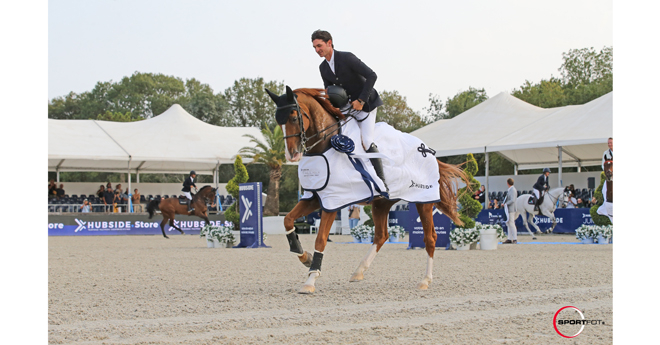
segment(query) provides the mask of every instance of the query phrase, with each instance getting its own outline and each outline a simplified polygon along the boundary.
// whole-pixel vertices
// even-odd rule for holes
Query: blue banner
[[[239,184],[239,197],[237,201],[239,204],[240,230],[240,243],[233,248],[271,248],[263,243],[263,218],[262,195],[262,186],[261,182],[255,182],[253,183],[245,183]]]
[[[77,216],[49,216],[48,231],[48,236],[83,236],[106,235],[162,235],[160,227],[160,223],[163,219],[148,220],[144,217],[135,219],[124,219],[127,217],[119,217],[111,215],[79,215]],[[202,219],[196,220],[174,220],[174,224],[180,228],[187,234],[198,234],[205,223]],[[165,231],[167,235],[179,235],[179,231],[166,224]],[[223,224],[224,220],[211,220],[211,225],[218,226]]]
[[[570,234],[575,233],[575,230],[582,225],[594,225],[593,221],[589,212],[589,208],[567,209],[556,209],[554,213],[557,223],[553,233],[565,233]],[[484,224],[501,224],[507,233],[509,231],[503,222],[507,220],[503,209],[487,209],[480,212],[475,220]],[[552,227],[552,223],[549,217],[536,215],[533,222],[544,232]],[[518,216],[515,222],[516,227],[519,234],[523,232],[528,233],[523,223],[522,216]],[[535,232],[535,228],[529,223],[529,227],[532,232]]]
[[[398,225],[403,227],[409,235],[409,244],[408,249],[417,248],[425,248],[423,229],[420,218],[415,204],[410,203],[409,210],[397,211],[390,211],[388,224],[391,226]],[[433,213],[433,218],[434,226],[437,236],[436,247],[446,247],[449,242],[449,234],[451,227],[451,223],[450,219],[434,206]]]

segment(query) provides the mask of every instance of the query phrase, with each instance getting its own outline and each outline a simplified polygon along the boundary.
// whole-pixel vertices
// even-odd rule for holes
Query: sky
[[[485,88],[489,97],[518,88],[527,80],[535,82],[558,75],[563,53],[573,49],[593,47],[597,50],[613,45],[613,10],[611,1],[575,0],[532,1],[527,0],[407,1],[333,1],[330,7],[327,2],[295,1],[60,1],[48,1],[48,98],[89,91],[100,81],[117,81],[136,72],[160,73],[186,79],[194,78],[211,86],[215,93],[222,92],[241,77],[281,81],[293,88],[323,87],[318,68],[322,60],[312,49],[311,33],[318,28],[332,33],[336,50],[351,51],[377,73],[376,90],[397,91],[407,98],[409,107],[421,112],[429,105],[429,94],[438,95],[443,101],[470,87]]]

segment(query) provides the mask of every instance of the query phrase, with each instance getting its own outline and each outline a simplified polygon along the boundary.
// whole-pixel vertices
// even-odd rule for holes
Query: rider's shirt
[[[190,177],[185,179],[187,180],[184,181],[182,191],[185,192],[190,192],[191,190],[191,186],[197,188],[194,182],[194,180],[192,176],[188,176]]]

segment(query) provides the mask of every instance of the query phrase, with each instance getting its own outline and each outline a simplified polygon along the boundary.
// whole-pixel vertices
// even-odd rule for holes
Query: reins
[[[349,117],[342,125],[341,120],[337,119],[337,122],[322,129],[315,134],[309,137],[305,134],[309,128],[305,130],[303,120],[301,114],[308,118],[310,124],[313,122],[308,113],[300,108],[297,98],[295,98],[295,104],[290,104],[276,108],[279,110],[293,108],[297,111],[298,115],[297,117],[301,131],[295,134],[284,136],[283,139],[294,137],[300,137],[304,153],[306,153],[314,147],[326,139],[327,139],[328,135],[339,130],[354,118],[354,114],[358,111],[352,108],[347,115]],[[330,130],[335,127],[337,128],[323,135],[323,140],[317,140],[317,142],[308,147],[307,142],[325,132]]]

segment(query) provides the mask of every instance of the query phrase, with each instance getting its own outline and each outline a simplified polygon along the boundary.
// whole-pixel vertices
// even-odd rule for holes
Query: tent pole
[[[140,183],[140,175],[139,170],[136,170],[136,183]]]
[[[486,184],[485,193],[486,191],[485,200],[485,207],[488,208],[489,204],[489,153],[485,151],[485,180]]]
[[[131,176],[130,165],[132,157],[130,156],[129,155],[128,167],[127,171],[128,179],[128,189],[126,194],[128,195],[128,207],[127,211],[130,213],[133,213],[132,200],[131,180]]]
[[[218,161],[215,168],[213,172],[214,174],[214,179],[216,191],[215,196],[216,208],[219,212],[220,209],[219,204],[219,194],[218,190],[219,186],[219,168],[220,164],[219,161]]]
[[[562,147],[560,146],[558,146],[558,174],[559,186],[562,187],[563,187],[562,175],[562,162],[563,164],[562,157]]]
[[[514,175],[518,175],[518,164],[515,164],[514,167]]]
[[[56,181],[59,185],[60,181],[60,174],[59,170],[56,170]]]

